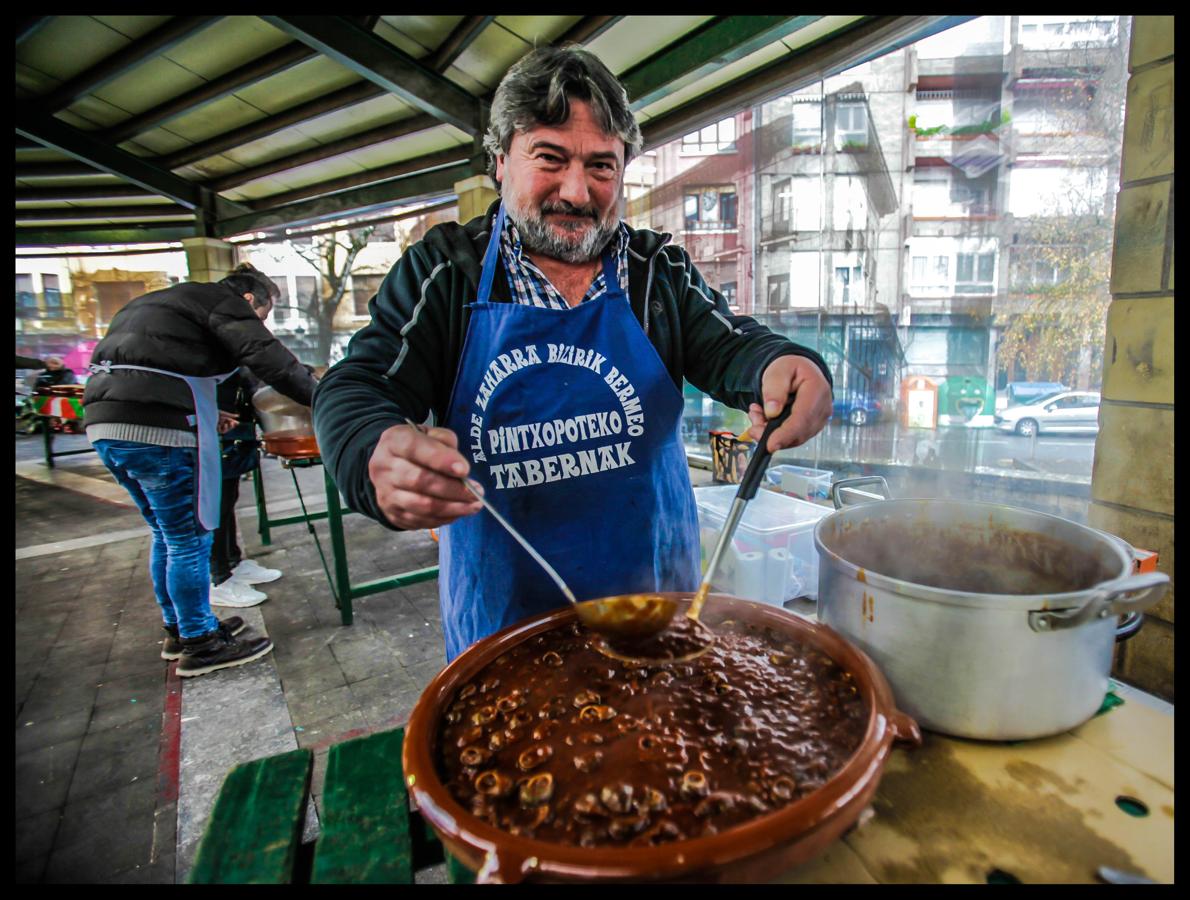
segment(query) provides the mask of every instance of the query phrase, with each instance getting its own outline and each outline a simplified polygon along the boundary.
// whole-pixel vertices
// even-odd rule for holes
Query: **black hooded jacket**
[[[295,401],[309,406],[316,381],[309,372],[257,317],[248,301],[221,283],[184,283],[135,298],[115,315],[105,336],[93,350],[92,363],[129,364],[154,368],[189,376],[212,376],[228,373],[243,365],[250,366],[255,375]],[[186,417],[194,415],[194,404],[188,385],[179,378],[133,370],[116,370],[110,373],[94,373],[87,382],[83,399],[87,425],[114,423],[141,425],[194,432]]]
[[[499,203],[464,225],[448,223],[434,227],[396,263],[369,304],[371,322],[352,337],[347,355],[320,380],[314,396],[313,419],[321,453],[349,506],[394,529],[378,508],[367,465],[382,433],[408,416],[421,423],[432,410],[437,423],[445,420],[470,316],[467,305],[476,299],[483,257]],[[732,314],[723,296],[708,287],[684,250],[668,243],[671,235],[630,228],[628,293],[633,312],[680,392],[683,378],[723,403],[741,410],[759,399],[762,373],[776,357],[795,354],[813,359],[830,382],[830,372],[818,354],[770,331],[749,317]],[[513,302],[502,263],[493,284],[492,302]]]

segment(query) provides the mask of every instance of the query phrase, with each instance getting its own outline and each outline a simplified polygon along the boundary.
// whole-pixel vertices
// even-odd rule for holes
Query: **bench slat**
[[[316,845],[310,883],[413,883],[412,852],[407,795],[401,763],[403,729],[396,729],[350,740],[334,746],[329,750],[322,802],[321,833]]]
[[[313,764],[313,753],[307,749],[297,749],[286,753],[246,763],[234,768],[225,779],[204,832],[188,882],[198,884],[227,883],[290,883],[294,876],[294,865],[303,830]]]

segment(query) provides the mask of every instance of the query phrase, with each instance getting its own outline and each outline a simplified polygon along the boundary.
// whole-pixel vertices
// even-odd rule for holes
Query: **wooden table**
[[[874,799],[870,817],[819,857],[779,879],[784,883],[974,883],[1018,881],[1028,883],[1095,883],[1101,865],[1143,875],[1159,882],[1174,882],[1173,804],[1174,715],[1146,704],[1139,692],[1118,685],[1124,703],[1057,737],[1024,742],[992,743],[950,738],[926,732],[921,748],[894,750]]]

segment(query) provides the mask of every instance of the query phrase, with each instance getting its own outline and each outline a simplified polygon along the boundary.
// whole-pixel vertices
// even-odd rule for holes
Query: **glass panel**
[[[746,110],[735,110],[734,130],[709,122],[655,153],[655,178],[630,198],[640,224],[678,234],[688,217],[700,224],[681,238],[708,282],[732,293],[732,308],[822,354],[833,376],[837,416],[816,439],[778,458],[846,474],[877,467],[889,473],[894,494],[979,499],[1000,490],[1006,500],[1079,519],[1086,516],[1094,441],[1090,435],[1028,440],[997,428],[995,416],[1011,399],[1072,388],[1096,392],[1100,385],[1131,21],[1127,16],[1061,15],[978,18]],[[687,385],[685,439],[691,453],[708,453],[707,430],[746,424],[734,413]],[[928,378],[937,397],[929,427],[910,427],[902,400],[909,378]],[[680,158],[721,149],[732,140],[740,152],[707,183],[701,160]],[[718,223],[736,223],[731,236],[703,228],[717,206]],[[865,425],[853,425],[848,412],[863,406]],[[718,191],[716,202],[704,200],[708,187]],[[1029,483],[1019,495],[1009,487]]]

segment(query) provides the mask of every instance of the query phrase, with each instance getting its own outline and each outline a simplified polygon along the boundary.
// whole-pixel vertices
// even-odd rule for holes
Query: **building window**
[[[686,155],[706,155],[736,151],[736,122],[734,117],[730,117],[704,127],[698,131],[685,135],[682,140],[682,153]]]
[[[851,102],[839,102],[836,109],[836,125],[835,136],[836,150],[867,148],[868,138],[867,108],[863,103]]]
[[[352,274],[352,292],[355,311],[356,316],[368,317],[370,314],[368,308],[369,301],[376,295],[385,276],[377,274]]]
[[[863,299],[862,268],[858,265],[854,266],[834,267],[835,295],[842,304],[857,303]]]
[[[821,146],[822,133],[821,102],[815,101],[794,102],[792,106],[792,146],[796,148],[816,148]]]
[[[981,294],[994,292],[995,268],[995,253],[958,253],[956,263],[956,280],[955,293]]]
[[[17,317],[24,318],[36,318],[38,314],[38,305],[33,289],[32,274],[15,274],[17,309]]]
[[[274,304],[272,315],[275,324],[280,325],[287,323],[295,316],[289,290],[288,276],[277,274],[267,276],[279,287],[280,293]]]
[[[911,288],[916,289],[948,289],[950,284],[949,273],[949,257],[941,255],[912,257]]]
[[[295,276],[296,305],[299,309],[299,324],[308,326],[311,321],[318,321],[318,278],[314,276]]]
[[[63,318],[63,313],[61,295],[58,275],[44,274],[42,278],[45,306],[45,314],[47,318]]]
[[[791,232],[792,220],[792,198],[791,179],[785,178],[774,183],[772,190],[773,230],[775,234],[787,234]]]
[[[735,186],[687,188],[684,197],[684,215],[685,227],[687,231],[733,229],[737,227],[737,198]]]
[[[790,309],[790,278],[788,273],[769,276],[767,284],[767,292],[768,310],[773,313]]]
[[[738,310],[737,299],[737,282],[725,282],[721,285],[720,290],[729,307],[733,310]]]

